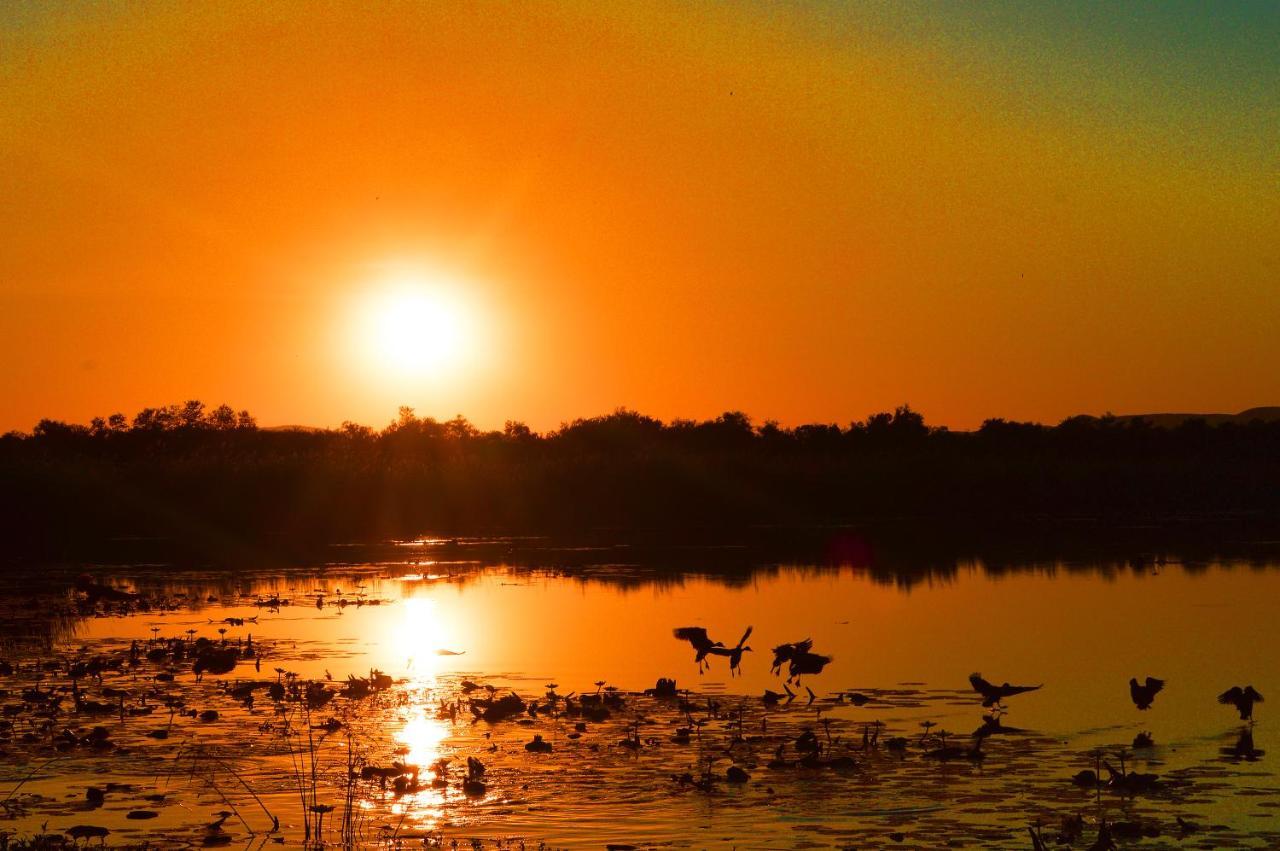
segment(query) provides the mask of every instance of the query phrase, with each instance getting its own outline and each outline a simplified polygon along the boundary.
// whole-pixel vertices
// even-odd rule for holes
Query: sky
[[[0,5],[0,431],[30,428],[41,416],[72,420],[196,398],[251,410],[263,424],[387,423],[401,404],[442,419],[461,413],[486,429],[516,418],[540,430],[626,406],[666,419],[741,410],[760,421],[845,423],[907,402],[935,423],[967,429],[992,416],[1053,422],[1075,413],[1237,410],[1280,402],[1280,11],[1278,3],[467,3],[40,3]]]

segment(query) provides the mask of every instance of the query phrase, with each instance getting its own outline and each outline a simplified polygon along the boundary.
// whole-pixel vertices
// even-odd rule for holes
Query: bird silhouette
[[[712,655],[728,657],[731,677],[740,672],[739,668],[743,652],[753,650],[744,644],[753,631],[753,627],[749,625],[737,645],[731,649],[713,645],[706,651]]]
[[[805,651],[793,655],[790,660],[788,681],[799,683],[799,677],[809,674],[813,675],[820,674],[827,664],[833,662],[833,657]]]
[[[699,667],[700,675],[707,664],[706,657],[714,648],[723,648],[723,643],[711,640],[704,627],[682,627],[673,630],[673,634],[676,639],[689,642],[696,651],[695,661]]]
[[[999,686],[995,685],[984,679],[980,673],[970,674],[969,680],[973,689],[981,695],[983,699],[982,706],[989,708],[999,704],[1004,698],[1039,689],[1043,685],[1029,686],[1013,686],[1007,682]]]
[[[1139,684],[1136,678],[1131,678],[1129,682],[1131,698],[1138,710],[1147,710],[1151,706],[1156,694],[1162,690],[1165,684],[1163,680],[1148,676],[1143,684]]]
[[[1123,760],[1125,754],[1121,753],[1121,767],[1118,771],[1106,759],[1101,764],[1107,771],[1109,775],[1107,786],[1125,793],[1145,792],[1150,790],[1158,784],[1159,776],[1155,774],[1129,771],[1125,768]]]
[[[1236,686],[1218,696],[1218,702],[1225,705],[1234,705],[1239,712],[1241,720],[1252,721],[1253,705],[1264,700],[1262,695],[1255,690],[1251,684],[1243,688]]]
[[[801,641],[782,644],[773,648],[774,658],[770,671],[775,675],[780,674],[782,666],[788,663],[797,655],[809,652],[812,647],[812,640],[807,638]]]

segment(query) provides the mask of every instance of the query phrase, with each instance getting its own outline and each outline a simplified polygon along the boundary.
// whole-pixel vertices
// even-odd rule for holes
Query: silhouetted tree
[[[197,400],[189,400],[175,413],[176,427],[181,428],[197,428],[205,425],[204,418],[204,403]]]
[[[523,443],[533,441],[536,436],[527,424],[517,421],[507,420],[504,426],[503,435],[507,441],[518,443]]]
[[[442,423],[406,408],[381,432],[349,421],[336,430],[259,430],[249,412],[191,402],[142,409],[129,422],[122,414],[94,418],[87,427],[44,418],[29,433],[0,437],[0,481],[5,483],[0,532],[33,548],[58,548],[78,539],[142,535],[200,536],[221,541],[332,540],[415,534],[428,530],[535,532],[630,527],[823,524],[906,516],[973,522],[1054,516],[1122,519],[1236,513],[1280,517],[1280,421],[1214,424],[1193,419],[1169,429],[1150,422],[1112,417],[1072,417],[1055,426],[990,419],[972,433],[932,428],[907,404],[847,426],[817,423],[786,427],[770,420],[757,427],[741,412],[730,411],[710,420],[661,421],[628,409],[576,420],[542,435],[513,420],[500,431],[483,431],[460,415]]]
[[[217,430],[226,431],[236,428],[237,424],[237,416],[233,409],[227,404],[221,404],[215,408],[208,414],[207,421],[210,427]]]
[[[339,430],[342,435],[352,440],[367,442],[371,440],[375,437],[375,433],[371,427],[348,421],[344,421]]]
[[[33,429],[33,436],[48,441],[64,441],[88,434],[89,430],[82,426],[49,419],[41,419]]]

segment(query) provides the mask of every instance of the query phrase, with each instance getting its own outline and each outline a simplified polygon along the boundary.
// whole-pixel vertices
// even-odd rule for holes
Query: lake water
[[[625,551],[574,554],[573,566],[508,567],[488,555],[473,558],[463,543],[401,545],[373,563],[234,573],[136,565],[92,568],[94,582],[141,593],[137,603],[99,603],[91,617],[69,590],[82,565],[8,576],[9,659],[18,671],[0,679],[8,728],[0,745],[0,830],[26,836],[84,825],[108,828],[109,846],[160,837],[172,843],[302,846],[305,807],[334,806],[320,827],[328,845],[345,845],[421,847],[475,839],[487,847],[601,847],[1029,848],[1028,824],[1056,837],[1063,817],[1083,817],[1079,848],[1092,845],[1101,820],[1149,833],[1142,847],[1280,847],[1280,785],[1270,771],[1273,725],[1265,702],[1251,727],[1215,697],[1235,684],[1273,693],[1280,655],[1280,570],[1264,561],[1182,564],[1175,558],[988,566],[964,561],[947,570],[897,574],[852,567],[772,564],[705,574],[626,562]],[[277,668],[336,692],[348,676],[384,672],[394,683],[366,697],[334,696],[308,715],[259,689],[250,706],[231,693],[236,684],[281,680]],[[221,646],[255,647],[229,674],[195,679],[188,659],[126,660],[172,639],[202,636]],[[966,678],[978,670],[990,681],[1044,686],[1006,700],[1001,724],[1016,731],[986,738],[981,760],[937,750],[943,745],[968,747],[985,711]],[[763,692],[784,690],[770,668],[772,646],[805,638],[834,659],[820,675],[804,677],[794,701],[766,707]],[[673,627],[700,626],[730,646],[752,625],[739,677],[720,656],[700,675],[690,645],[672,638]],[[465,681],[540,702],[542,711],[497,722],[474,721],[467,701],[490,696],[487,688],[464,692]],[[1124,760],[1124,770],[1159,774],[1156,786],[1140,791],[1072,784],[1072,774]],[[349,779],[349,768],[420,765],[420,783],[400,794],[374,777]],[[1151,675],[1168,683],[1147,712],[1134,708],[1127,681]],[[570,695],[614,695],[607,720],[569,714]],[[94,658],[127,661],[72,685],[65,666]],[[484,795],[465,795],[460,786],[468,755],[486,765]],[[675,678],[684,703],[639,694],[662,677]],[[810,729],[822,746],[806,768],[795,740]],[[139,712],[77,711],[77,695]],[[429,786],[427,765],[448,757],[441,785]],[[103,726],[115,747],[93,745],[91,727]],[[553,746],[547,754],[526,750],[535,733]],[[730,765],[748,772],[745,784],[724,780]],[[1154,748],[1132,747],[1139,732],[1150,732]],[[90,786],[107,790],[100,805],[85,798]],[[855,692],[870,699],[859,707],[836,695]],[[32,689],[52,696],[37,704],[23,698]],[[908,739],[905,752],[886,747],[896,736]]]

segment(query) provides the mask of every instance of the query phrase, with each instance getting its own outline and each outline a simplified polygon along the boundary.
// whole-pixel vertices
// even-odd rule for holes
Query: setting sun
[[[459,367],[474,354],[474,315],[460,294],[461,286],[449,281],[415,273],[398,275],[366,296],[358,329],[357,345],[365,361],[375,370],[392,372],[402,377],[437,377]]]
[[[1280,380],[1280,50],[1280,0],[637,2],[100,2],[0,2],[0,785],[0,849],[283,846],[303,849],[980,848],[1280,847],[1280,722]]]

